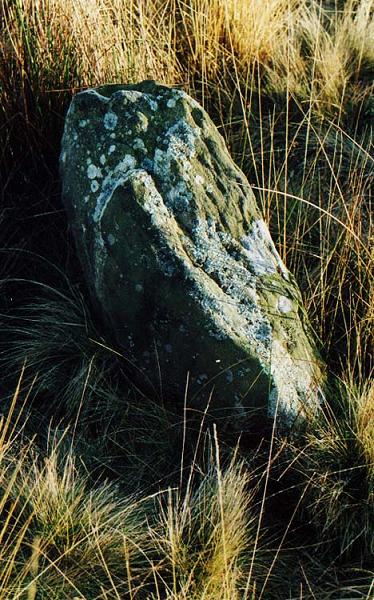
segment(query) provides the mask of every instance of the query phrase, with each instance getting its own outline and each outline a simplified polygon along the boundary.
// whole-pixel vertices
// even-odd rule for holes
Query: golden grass
[[[32,154],[57,152],[63,114],[73,93],[81,88],[109,82],[126,82],[152,78],[171,85],[180,85],[200,99],[213,112],[234,154],[253,184],[283,259],[295,274],[302,289],[314,325],[328,355],[337,343],[347,344],[347,356],[339,360],[345,365],[367,363],[373,325],[373,255],[369,252],[373,237],[372,198],[374,164],[370,149],[372,142],[369,125],[374,111],[372,74],[374,39],[373,0],[348,0],[339,11],[312,0],[225,1],[221,0],[174,0],[146,2],[131,0],[93,0],[72,2],[63,0],[1,0],[0,7],[5,31],[0,42],[0,116],[3,122],[2,132],[9,150],[4,156],[5,168],[13,164],[25,140]]]
[[[140,566],[145,566],[143,556],[147,548],[144,512],[141,505],[133,498],[121,498],[116,487],[106,483],[88,490],[88,478],[76,468],[75,460],[71,454],[66,457],[54,446],[44,461],[29,445],[17,451],[9,449],[2,458],[0,463],[2,499],[0,510],[1,565],[0,570],[0,599],[37,598],[49,599],[70,598],[74,593],[79,597],[96,597],[102,588],[111,591],[114,575],[117,596],[132,585],[139,585],[137,578]],[[132,563],[134,575],[131,581],[127,580],[125,567],[126,561]]]
[[[55,93],[64,89],[69,90],[89,85],[97,85],[103,82],[144,79],[157,72],[162,81],[172,81],[175,76],[177,62],[170,46],[170,27],[167,6],[162,7],[162,3],[140,3],[133,0],[122,1],[118,0],[79,0],[75,2],[64,2],[60,0],[17,0],[13,2],[2,2],[2,10],[5,20],[5,36],[3,40],[3,52],[13,59],[14,76],[19,76],[19,83],[29,87],[31,92]]]
[[[51,439],[49,452],[43,457],[32,443],[17,442],[16,428],[12,422],[19,397],[19,387],[14,396],[11,409],[1,426],[0,483],[1,494],[0,511],[0,599],[5,600],[27,599],[96,598],[161,598],[177,600],[197,598],[231,600],[241,598],[239,582],[244,585],[243,559],[253,545],[255,534],[255,514],[250,515],[251,496],[248,492],[249,476],[243,464],[234,458],[222,471],[217,440],[205,473],[195,474],[192,466],[186,491],[172,489],[139,499],[122,496],[118,487],[107,483],[96,486],[89,485],[89,479],[70,450],[66,453],[62,440]],[[150,596],[150,589],[154,589],[156,596]],[[264,569],[261,565],[259,571],[262,577]]]
[[[25,103],[30,94],[52,94],[110,82],[123,82],[151,78],[170,84],[183,83],[188,87],[196,73],[202,82],[226,85],[221,78],[223,68],[228,77],[227,67],[237,71],[247,84],[257,83],[247,79],[255,63],[267,74],[273,91],[286,91],[304,101],[316,103],[324,115],[331,109],[341,110],[348,81],[359,87],[361,78],[373,63],[374,26],[371,0],[348,0],[342,12],[326,13],[320,3],[294,0],[245,0],[175,0],[144,2],[133,0],[80,0],[74,2],[59,0],[2,0],[1,5],[5,33],[1,44],[2,68],[0,72],[2,91],[2,107],[11,116],[15,89]]]
[[[372,498],[355,505],[356,486],[354,472],[356,468],[369,475],[371,490],[374,484],[372,454],[371,388],[357,393],[347,385],[348,411],[330,415],[308,434],[306,445],[295,446],[283,440],[280,446],[274,438],[269,456],[252,471],[237,454],[222,453],[215,429],[213,439],[207,438],[203,462],[193,461],[189,471],[181,478],[179,486],[137,498],[123,494],[120,487],[106,482],[94,484],[69,445],[62,443],[69,440],[69,430],[59,437],[52,434],[47,452],[41,452],[34,442],[27,442],[20,430],[22,409],[19,384],[8,414],[1,422],[0,467],[0,600],[28,599],[55,600],[78,598],[88,600],[128,598],[150,600],[258,600],[265,598],[282,600],[293,585],[293,599],[331,598],[330,591],[343,594],[344,588],[330,578],[317,585],[323,565],[309,555],[310,540],[292,552],[282,548],[300,504],[313,514],[313,523],[318,526],[317,549],[323,544],[328,548],[336,539],[334,533],[344,529],[338,540],[343,554],[361,537],[362,548],[371,551],[370,520]],[[281,462],[282,477],[295,467],[303,474],[299,484],[301,492],[290,519],[277,537],[264,525],[269,499],[267,485],[276,461],[290,450],[291,458]],[[370,598],[370,575],[358,570],[363,581],[349,584],[355,594],[362,590],[362,597]],[[347,465],[346,456],[350,451],[352,463]],[[300,569],[298,563],[304,560],[304,567]]]
[[[356,400],[357,405],[356,412],[356,425],[357,437],[362,448],[366,463],[370,466],[369,476],[374,482],[374,386],[373,382],[368,382],[361,393],[357,395]]]
[[[172,600],[200,599],[213,600],[219,597],[223,600],[235,600],[241,598],[240,588],[246,584],[247,573],[244,565],[248,566],[248,555],[254,546],[256,534],[256,514],[251,506],[253,498],[248,488],[250,476],[244,465],[234,459],[222,472],[217,438],[207,469],[203,475],[191,474],[186,491],[170,489],[166,506],[160,503],[160,522],[156,530],[155,545],[159,546],[164,557],[164,569],[169,572],[171,581],[165,598]],[[253,588],[253,580],[247,583],[248,590]],[[263,568],[259,565],[260,577],[263,577]]]
[[[348,381],[340,384],[340,388],[336,392],[334,406],[326,408],[311,425],[305,439],[305,451],[301,451],[298,444],[295,450],[305,480],[309,482],[303,503],[311,517],[311,522],[318,528],[320,539],[326,541],[327,546],[335,548],[338,556],[354,553],[369,558],[374,552],[372,525],[374,513],[374,465],[373,388],[372,384],[365,384],[360,388]]]

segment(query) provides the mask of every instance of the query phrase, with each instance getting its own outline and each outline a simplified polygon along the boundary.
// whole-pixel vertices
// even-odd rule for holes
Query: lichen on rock
[[[77,247],[93,298],[124,349],[155,382],[161,372],[164,394],[182,400],[188,372],[190,376],[190,397],[201,407],[214,386],[212,406],[220,414],[239,425],[250,407],[260,407],[290,424],[299,416],[318,409],[322,392],[320,362],[303,315],[299,290],[280,258],[260,213],[248,181],[232,160],[221,136],[202,107],[184,92],[149,82],[131,86],[108,86],[76,94],[67,115],[61,155],[64,200],[74,227]]]

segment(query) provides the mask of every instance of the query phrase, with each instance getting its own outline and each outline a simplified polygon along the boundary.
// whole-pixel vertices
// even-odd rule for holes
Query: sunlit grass
[[[242,598],[241,588],[252,589],[254,584],[247,580],[247,568],[253,549],[257,547],[253,581],[257,578],[263,582],[266,573],[262,560],[257,565],[257,555],[261,556],[262,541],[254,542],[259,533],[256,525],[257,513],[252,506],[253,494],[249,489],[250,476],[243,463],[234,457],[222,467],[217,437],[212,445],[208,440],[206,467],[193,463],[184,488],[170,488],[153,495],[140,498],[121,495],[121,487],[107,482],[93,485],[80,460],[51,432],[50,446],[44,455],[32,441],[27,442],[20,434],[17,417],[20,388],[16,389],[10,412],[2,421],[1,433],[0,480],[1,497],[0,510],[1,563],[0,572],[0,597],[5,599],[28,598],[104,598],[223,598],[227,599]]]
[[[351,383],[341,383],[335,395],[333,404],[324,411],[310,427],[305,439],[305,450],[300,452],[300,447],[296,446],[295,450],[303,476],[309,483],[303,503],[313,525],[318,528],[320,539],[325,541],[326,548],[333,548],[339,557],[348,554],[364,559],[371,557],[374,551],[372,525],[374,514],[374,465],[373,386],[366,384],[359,388]]]
[[[180,600],[238,600],[267,598],[281,600],[289,593],[292,599],[350,597],[370,598],[370,571],[359,566],[366,553],[368,559],[373,551],[370,530],[373,507],[372,407],[369,388],[356,392],[347,384],[346,395],[341,395],[342,402],[348,402],[313,426],[299,444],[295,437],[292,442],[272,440],[270,454],[260,452],[252,465],[235,452],[224,451],[215,432],[205,438],[203,452],[181,476],[179,484],[163,489],[152,495],[124,495],[120,484],[93,481],[80,458],[74,455],[69,431],[57,437],[51,429],[49,446],[44,453],[21,433],[20,385],[16,390],[9,413],[2,419],[0,447],[0,536],[1,540],[0,597],[5,600],[26,599],[99,598],[128,598]],[[290,480],[294,479],[294,506],[282,529],[271,530],[268,511],[274,506],[267,483],[275,477]],[[286,541],[289,536],[301,539],[294,529],[295,514],[302,508],[318,531],[296,549]],[[334,567],[334,572],[324,573],[323,555]],[[349,569],[338,564],[347,553]],[[333,579],[340,574],[342,583]],[[357,475],[362,491],[357,488]]]
[[[115,577],[117,593],[136,583],[137,571],[144,567],[146,524],[144,505],[146,498],[141,503],[133,497],[121,498],[116,485],[105,483],[92,487],[81,463],[73,456],[71,448],[67,453],[60,441],[52,439],[48,453],[44,456],[31,441],[19,440],[13,421],[19,394],[19,388],[14,397],[12,409],[2,423],[0,474],[1,501],[0,508],[1,563],[0,572],[0,597],[14,600],[18,598],[68,598],[73,594],[93,598],[105,587],[111,589]],[[125,561],[131,562],[133,577],[132,581],[126,581]]]
[[[96,0],[73,2],[58,0],[15,0],[1,3],[4,31],[0,44],[0,112],[3,125],[0,129],[8,152],[3,157],[4,168],[17,173],[17,162],[25,160],[25,144],[33,161],[39,154],[57,157],[64,115],[72,94],[82,88],[109,82],[127,82],[150,78],[173,85],[181,85],[203,102],[221,127],[232,152],[253,185],[282,257],[301,285],[309,313],[327,356],[344,369],[355,360],[357,368],[372,369],[369,355],[373,317],[372,193],[374,174],[372,147],[374,32],[372,0],[349,1],[337,6],[309,1],[296,2],[281,0],[230,2],[207,0],[136,2],[132,0]]]

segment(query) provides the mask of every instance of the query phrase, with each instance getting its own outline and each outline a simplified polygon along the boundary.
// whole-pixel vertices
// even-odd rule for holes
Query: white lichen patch
[[[173,163],[177,162],[180,166],[182,179],[188,178],[188,173],[192,170],[191,159],[196,155],[195,142],[200,132],[189,126],[185,121],[180,120],[169,128],[165,135],[162,148],[156,148],[154,156],[154,172],[161,177],[166,183],[170,182],[172,185],[171,177],[173,170]]]
[[[175,152],[176,153],[185,152],[186,157],[190,159],[194,157],[196,153],[195,144],[200,132],[200,127],[192,127],[186,122],[182,120],[179,120],[167,130],[165,138],[169,141],[168,148],[169,153]]]
[[[108,148],[108,153],[111,154],[116,150],[116,146],[114,145],[110,145],[109,150]]]
[[[179,212],[187,211],[189,207],[190,201],[192,198],[192,193],[188,190],[187,185],[185,181],[181,179],[175,185],[170,187],[170,190],[166,194],[166,202],[167,206],[171,207]]]
[[[199,174],[195,176],[195,182],[199,185],[203,185],[205,182],[204,178],[200,175]]]
[[[136,159],[131,155],[125,155],[123,159],[118,163],[114,169],[108,172],[102,183],[102,190],[96,201],[96,205],[93,214],[93,220],[96,224],[100,222],[104,213],[112,198],[113,193],[116,188],[126,182],[131,172],[136,171]]]
[[[148,130],[149,122],[147,117],[143,112],[139,111],[138,110],[135,114],[135,121],[134,126],[135,132],[136,134],[140,134],[145,132]]]
[[[84,119],[79,122],[79,127],[81,128],[85,128],[89,122],[89,120],[85,119]]]
[[[95,166],[94,164],[89,164],[89,165],[87,168],[87,177],[92,180],[93,179],[100,178],[102,177],[102,173],[100,168]]]
[[[174,108],[176,105],[176,99],[174,98],[172,98],[167,101],[167,107],[170,108]]]
[[[201,112],[201,107],[197,101],[191,97],[183,90],[177,89],[179,90],[174,90],[172,91],[174,98],[180,99],[187,102],[190,107],[193,108],[198,108]]]
[[[140,138],[135,138],[132,145],[134,149],[140,151],[145,154],[147,154],[147,150],[145,145],[142,139]]]
[[[292,301],[288,298],[284,296],[280,296],[277,303],[277,307],[280,313],[285,314],[286,314],[292,311],[293,307],[293,305]]]
[[[109,111],[105,114],[104,119],[104,125],[105,129],[112,131],[116,128],[118,121],[118,117],[114,112],[110,111]]]
[[[167,205],[175,208],[178,212],[182,213],[186,211],[192,196],[191,192],[188,188],[191,173],[193,169],[191,161],[196,156],[196,151],[195,144],[200,132],[199,128],[193,128],[183,120],[179,120],[170,126],[165,133],[162,144],[155,149],[152,170],[155,175],[162,181]],[[178,176],[175,180],[175,165],[178,165]]]
[[[263,232],[262,221],[255,221],[252,225],[252,230],[250,234],[242,238],[242,243],[246,254],[252,266],[254,271],[257,275],[272,274],[276,273],[276,265],[268,246],[265,243]]]
[[[100,161],[101,165],[103,165],[104,166],[106,162],[106,157],[103,153],[100,157]]]
[[[143,98],[143,93],[139,91],[135,90],[120,90],[116,92],[116,95],[120,95],[129,103],[135,103],[139,101]]]
[[[135,158],[131,155],[130,156],[129,154],[124,156],[123,160],[119,162],[114,171],[116,173],[118,173],[125,174],[131,170],[136,168],[136,162]]]
[[[109,245],[112,246],[115,244],[116,240],[115,236],[114,235],[110,233],[107,237]]]
[[[98,191],[99,187],[99,183],[95,180],[92,180],[90,188],[92,193],[96,193]]]
[[[210,317],[212,324],[211,335],[216,339],[223,339],[231,336],[235,327],[235,334],[241,341],[244,347],[248,346],[255,348],[260,360],[264,365],[269,364],[272,332],[268,317],[258,303],[255,290],[256,282],[254,275],[228,253],[223,245],[221,237],[215,232],[215,228],[204,221],[200,220],[194,228],[194,242],[188,249],[190,256],[200,275],[199,279],[204,283],[204,288],[196,294],[199,301],[203,303],[204,311]]]
[[[273,378],[274,386],[269,396],[268,411],[269,416],[273,417],[276,415],[283,417],[290,423],[299,416],[305,415],[315,404],[316,397],[315,392],[315,387],[313,381],[313,365],[311,361],[302,361],[298,362],[293,359],[279,340],[273,339],[271,351],[271,363],[270,372]]]
[[[143,96],[149,105],[152,111],[155,112],[158,110],[158,103],[148,94],[143,94]]]
[[[289,274],[280,257],[271,238],[269,231],[265,223],[261,218],[252,222],[251,232],[242,238],[242,244],[246,254],[256,275],[271,275],[280,270],[285,279],[289,280]]]
[[[152,224],[164,230],[165,224],[172,226],[173,218],[167,209],[165,205],[162,197],[158,191],[151,176],[146,171],[137,171],[135,176],[144,188],[144,196],[145,200],[144,205],[145,210],[150,214],[151,218]]]

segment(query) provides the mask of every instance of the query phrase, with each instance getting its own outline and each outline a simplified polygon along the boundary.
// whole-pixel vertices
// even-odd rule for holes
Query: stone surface
[[[187,372],[190,376],[188,397],[190,404],[203,409],[212,388],[211,408],[240,426],[248,408],[258,407],[291,423],[300,415],[320,405],[322,376],[317,353],[310,337],[297,286],[278,255],[245,176],[234,164],[217,129],[199,104],[182,91],[164,87],[148,81],[137,85],[101,87],[76,94],[66,118],[61,157],[64,202],[69,213],[84,271],[94,300],[113,331],[125,355],[135,362],[166,398],[183,401]]]

